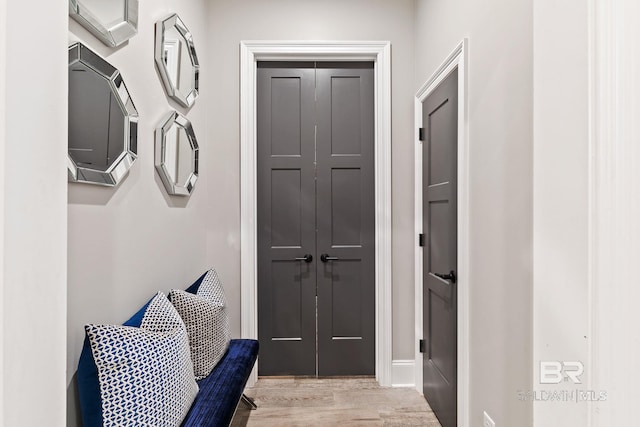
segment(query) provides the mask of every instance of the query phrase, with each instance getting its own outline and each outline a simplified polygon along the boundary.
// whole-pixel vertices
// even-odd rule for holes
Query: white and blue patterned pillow
[[[92,353],[98,373],[102,411],[103,426],[108,427],[134,426],[167,427],[179,426],[189,410],[198,392],[198,386],[195,381],[189,347],[187,331],[179,315],[163,293],[159,292],[148,305],[139,328],[129,326],[111,325],[86,325],[86,330]]]
[[[229,345],[230,339],[229,319],[223,289],[216,273],[212,268],[206,275],[199,286],[196,294],[191,293],[180,290],[171,290],[169,298],[184,321],[188,333],[192,359],[194,367],[194,372],[198,380],[206,377],[223,357]]]
[[[210,301],[218,302],[222,305],[226,306],[226,301],[222,284],[217,274],[216,270],[212,268],[206,274],[197,290],[197,295],[201,297]]]

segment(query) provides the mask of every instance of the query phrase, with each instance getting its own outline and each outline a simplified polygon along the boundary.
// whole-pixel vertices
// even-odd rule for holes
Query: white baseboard
[[[412,360],[392,360],[392,387],[406,387],[415,388],[415,360],[411,359]]]
[[[415,388],[415,360],[393,360],[392,363],[391,376],[392,382],[391,387],[400,387]],[[254,386],[257,380],[257,366],[255,366],[247,382],[247,387],[250,387]]]

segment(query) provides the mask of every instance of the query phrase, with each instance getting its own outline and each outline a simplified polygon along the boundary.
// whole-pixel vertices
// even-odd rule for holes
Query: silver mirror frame
[[[113,66],[81,43],[75,43],[68,48],[69,60],[69,67],[78,62],[83,64],[105,79],[108,83],[112,92],[117,100],[124,116],[123,150],[118,157],[105,172],[99,170],[78,166],[68,153],[68,181],[86,183],[112,187],[117,186],[127,174],[137,157],[137,141],[138,113],[118,69]]]
[[[87,7],[82,4],[82,0],[69,0],[69,15],[76,21],[88,30],[106,45],[112,47],[117,47],[137,34],[138,30],[138,16],[139,4],[138,0],[125,0],[125,20],[118,23],[107,28],[105,23],[101,22]]]
[[[163,82],[163,84],[168,95],[183,107],[190,108],[194,103],[199,94],[199,63],[191,34],[184,23],[176,13],[164,20],[156,22],[155,49],[155,63]],[[192,86],[190,90],[186,95],[182,93],[172,84],[166,64],[163,57],[164,49],[165,30],[174,26],[184,39],[192,66]]]
[[[191,123],[186,117],[175,111],[171,111],[161,126],[156,129],[155,160],[155,166],[167,191],[171,195],[188,196],[193,192],[199,173],[199,148],[195,134]],[[172,126],[177,126],[181,127],[185,130],[193,155],[193,168],[184,186],[176,184],[173,180],[165,165],[166,147],[166,136]]]

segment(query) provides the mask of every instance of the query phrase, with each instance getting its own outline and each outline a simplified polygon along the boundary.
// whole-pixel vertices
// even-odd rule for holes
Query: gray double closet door
[[[257,147],[258,321],[258,332],[260,344],[259,374],[265,376],[287,375],[320,376],[375,375],[375,268],[374,137],[374,76],[372,63],[300,63],[262,62],[257,65]]]

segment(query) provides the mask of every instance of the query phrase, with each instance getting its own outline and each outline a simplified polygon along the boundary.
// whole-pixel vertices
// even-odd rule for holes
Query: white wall
[[[138,158],[126,179],[116,189],[84,184],[68,184],[68,257],[67,384],[69,425],[77,425],[78,417],[75,384],[73,380],[84,337],[83,325],[87,323],[122,323],[159,290],[166,292],[171,288],[184,288],[216,261],[207,257],[205,224],[211,221],[211,210],[215,209],[215,188],[210,185],[218,149],[218,139],[207,136],[208,107],[216,92],[208,72],[200,75],[201,95],[189,111],[168,100],[154,65],[154,24],[174,12],[179,14],[193,34],[203,70],[210,70],[211,65],[206,46],[210,37],[206,13],[208,1],[157,0],[152,2],[140,2],[139,19],[139,33],[126,44],[116,49],[108,48],[73,20],[69,20],[69,43],[79,40],[98,53],[120,70],[139,113]],[[154,168],[154,131],[172,108],[185,113],[193,124],[200,148],[200,178],[190,198],[168,196]],[[66,82],[66,48],[63,55]],[[66,112],[66,102],[58,106]],[[61,8],[66,12],[66,2]]]
[[[469,38],[468,84],[470,169],[470,340],[470,427],[482,426],[483,411],[487,411],[499,426],[530,426],[532,422],[532,403],[518,401],[518,391],[531,389],[532,343],[532,159],[532,112],[533,96],[532,1],[417,0],[415,16],[415,92],[422,85],[463,38]]]
[[[534,0],[534,286],[534,325],[533,390],[568,390],[585,389],[592,371],[588,363],[588,163],[588,63],[587,2],[583,0]],[[534,405],[535,426],[579,427],[587,425],[587,403],[538,401]],[[586,364],[582,386],[566,382],[557,385],[539,384],[539,361],[580,361]]]
[[[392,45],[392,106],[393,278],[393,359],[413,359],[413,248],[416,240],[413,234],[413,111],[413,1],[357,0],[300,1],[288,0],[248,0],[242,1],[220,0],[211,3],[209,21],[211,32],[207,47],[212,63],[210,78],[216,86],[211,88],[214,98],[208,116],[208,138],[216,142],[216,153],[210,185],[216,200],[222,201],[222,206],[213,205],[209,215],[208,249],[226,282],[231,307],[233,332],[237,336],[240,326],[240,175],[239,152],[239,43],[243,40],[390,40]]]
[[[0,80],[0,129],[3,154],[0,158],[3,188],[0,192],[0,204],[3,234],[0,244],[3,261],[2,276],[2,331],[2,409],[0,413],[0,426],[64,426],[65,389],[64,368],[65,364],[66,262],[66,171],[60,167],[66,160],[67,113],[66,108],[67,82],[65,50],[67,39],[67,0],[37,0],[28,2],[1,2],[0,7]]]

